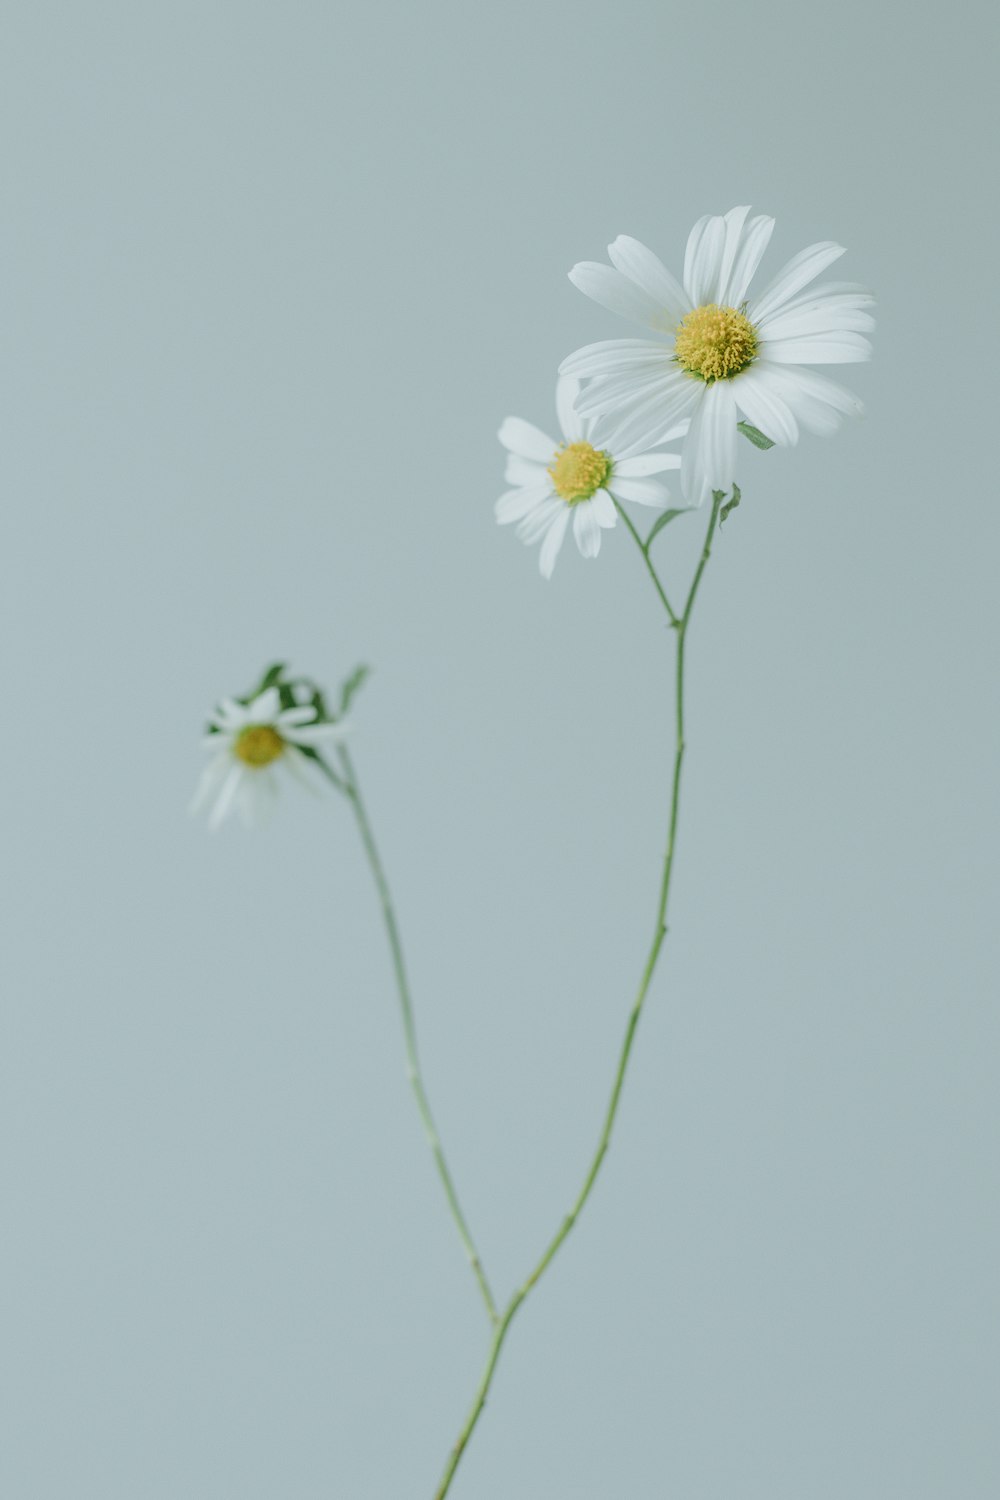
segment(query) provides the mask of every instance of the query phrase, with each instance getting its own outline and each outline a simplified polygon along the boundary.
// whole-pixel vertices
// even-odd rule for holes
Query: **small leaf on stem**
[[[761,431],[751,424],[745,421],[740,421],[737,425],[738,429],[753,445],[762,450],[766,450],[775,446],[774,442],[764,435]]]
[[[340,708],[339,712],[341,716],[345,715],[353,698],[364,682],[369,674],[370,670],[366,665],[359,665],[343,683],[341,689]]]
[[[732,499],[720,508],[719,521],[720,529],[727,516],[740,504],[741,498],[741,492],[738,486],[734,483],[732,487]],[[718,492],[721,496],[722,492]]]
[[[259,695],[278,683],[287,665],[283,662],[277,662],[268,667],[263,674],[254,696]]]
[[[664,527],[681,514],[686,513],[689,507],[666,509],[656,519],[643,546],[647,552],[654,539]]]

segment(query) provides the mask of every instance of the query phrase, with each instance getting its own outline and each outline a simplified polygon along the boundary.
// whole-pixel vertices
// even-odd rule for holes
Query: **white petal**
[[[663,309],[658,303],[631,280],[612,267],[595,262],[583,262],[575,265],[569,273],[570,281],[586,295],[609,310],[640,325],[657,329],[663,327]]]
[[[228,749],[213,758],[204,768],[199,778],[195,793],[189,808],[191,815],[199,812],[213,797],[232,766],[232,758]]]
[[[517,528],[516,534],[527,546],[539,540],[554,520],[565,511],[568,515],[569,508],[563,500],[551,499],[543,502],[521,521]]]
[[[230,751],[240,731],[222,730],[216,730],[203,736],[200,743],[202,748],[215,752],[219,751],[224,748]]]
[[[551,577],[557,556],[564,538],[570,515],[570,506],[563,505],[546,532],[540,551],[539,560],[539,568],[543,577],[547,579]]]
[[[579,378],[574,376],[559,376],[556,387],[556,404],[558,417],[563,435],[567,442],[579,441],[584,435],[584,423],[575,406],[576,401],[581,391],[581,383]]]
[[[688,240],[685,257],[684,282],[685,289],[695,308],[714,300],[716,295],[726,234],[725,221],[721,216],[704,216],[693,228]]]
[[[691,304],[680,285],[655,254],[639,241],[628,236],[620,235],[608,248],[609,257],[616,268],[643,291],[661,310],[661,321],[653,326],[673,330],[691,308]]]
[[[517,417],[509,417],[504,420],[498,433],[499,440],[504,447],[523,458],[532,459],[539,463],[544,464],[551,462],[552,456],[559,445],[535,426]]]
[[[652,452],[639,454],[625,459],[615,459],[614,471],[615,477],[642,477],[680,468],[680,454],[676,452]]]
[[[798,428],[795,418],[766,368],[757,363],[731,381],[736,401],[750,423],[778,446],[792,446],[798,442]]]
[[[691,417],[685,416],[674,422],[656,440],[656,445],[659,446],[684,437],[689,429]],[[625,444],[619,442],[615,451],[615,462],[629,461],[635,456],[646,452],[650,447],[650,443],[640,443],[635,441]],[[688,397],[688,410],[693,409],[693,403],[697,395],[697,390],[693,396]],[[680,455],[678,451],[672,456],[677,459],[676,468],[680,467]],[[670,397],[673,399],[673,390]]]
[[[277,717],[276,724],[279,728],[312,722],[316,716],[316,708],[310,704],[283,710]]]
[[[652,396],[657,390],[666,391],[676,380],[678,372],[676,364],[665,362],[662,367],[655,367],[646,373],[629,372],[621,374],[595,378],[582,393],[578,399],[579,410],[584,416],[601,414],[619,406],[627,409],[629,405]]]
[[[238,703],[232,698],[227,698],[222,700],[215,711],[209,716],[208,722],[229,731],[242,727],[246,724],[248,715],[246,706]]]
[[[536,461],[523,458],[517,454],[508,452],[504,470],[504,479],[511,487],[527,487],[532,488],[547,482],[547,466]],[[552,462],[556,449],[549,456],[548,464]]]
[[[697,253],[712,216],[704,215],[695,223],[690,232],[686,243],[683,273],[683,283],[686,291],[693,305],[697,305],[699,300],[690,296]]]
[[[863,404],[851,391],[824,376],[805,368],[773,365],[769,366],[762,363],[761,367],[767,369],[774,386],[795,413],[801,425],[812,431],[825,435],[837,429],[843,416],[860,417],[863,413]]]
[[[563,360],[559,368],[561,374],[571,374],[584,378],[613,374],[650,365],[671,362],[673,345],[647,340],[629,339],[603,341],[584,346]]]
[[[248,720],[255,723],[268,723],[274,720],[280,709],[280,695],[277,687],[272,686],[259,695],[249,703],[247,710]]]
[[[665,439],[665,435],[682,417],[690,414],[694,408],[702,383],[676,369],[674,378],[651,397],[605,416],[596,425],[592,436],[594,444],[622,457],[653,447]]]
[[[876,300],[870,290],[856,283],[842,282],[825,282],[815,286],[810,286],[794,297],[783,303],[780,308],[763,320],[763,326],[768,326],[771,318],[784,315],[794,309],[824,305],[834,308],[860,309],[873,306]]]
[[[836,432],[842,424],[842,416],[836,409],[799,390],[790,390],[784,394],[788,405],[793,413],[800,428],[817,435],[828,436]]]
[[[604,529],[613,529],[617,522],[617,513],[612,496],[605,488],[599,488],[594,494],[590,502],[593,513],[598,525]]]
[[[684,417],[673,425],[663,437],[660,442],[664,444],[685,436],[690,427],[690,417]]]
[[[723,217],[724,234],[718,279],[711,300],[720,305],[729,305],[729,299],[727,293],[733,267],[742,241],[744,226],[750,205],[730,209]]]
[[[871,342],[860,333],[845,332],[820,336],[771,340],[760,340],[759,347],[760,355],[768,361],[783,364],[802,364],[863,362],[871,359],[872,349]]]
[[[592,503],[588,501],[580,503],[573,507],[574,514],[573,519],[574,533],[578,548],[582,556],[589,559],[597,556],[600,550],[601,540],[601,529],[593,512]]]
[[[833,242],[820,242],[806,248],[786,263],[760,297],[753,299],[748,309],[748,314],[753,324],[758,324],[785,303],[844,253],[845,249]]]
[[[691,426],[683,446],[681,475],[684,498],[698,505],[715,491],[730,491],[735,476],[737,429],[736,405],[730,381],[718,381],[703,387],[703,393],[692,417]]]
[[[833,303],[821,302],[817,305],[801,305],[790,309],[786,307],[771,316],[757,329],[761,339],[771,340],[782,338],[808,337],[848,331],[869,332],[875,328],[875,319],[868,313],[857,308],[838,306]]]
[[[614,496],[618,499],[662,509],[669,502],[670,492],[667,486],[653,478],[621,478],[616,472],[609,481]]]
[[[783,369],[780,373],[786,379],[794,382],[798,388],[833,406],[837,410],[849,416],[861,416],[863,412],[863,404],[857,396],[847,388],[819,373],[804,369]]]
[[[504,525],[523,520],[540,504],[552,496],[551,484],[532,488],[526,487],[509,491],[499,498],[494,507],[497,524]]]
[[[231,768],[223,782],[210,814],[208,822],[209,827],[213,832],[219,827],[229,811],[234,798],[244,777],[245,772],[243,766],[238,763]]]
[[[730,275],[728,286],[721,295],[725,305],[739,307],[745,299],[751,280],[757,269],[770,240],[775,220],[766,216],[756,216],[747,226]]]

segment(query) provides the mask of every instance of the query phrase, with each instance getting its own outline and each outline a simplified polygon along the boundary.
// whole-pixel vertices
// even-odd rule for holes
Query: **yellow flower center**
[[[685,371],[708,382],[731,378],[750,365],[757,355],[757,333],[744,311],[732,307],[709,304],[695,309],[684,318],[677,329],[675,339],[675,358]]]
[[[570,506],[588,499],[608,480],[611,469],[611,456],[606,452],[596,449],[586,442],[575,442],[561,445],[547,470],[551,478],[556,491]]]
[[[233,748],[235,755],[247,765],[256,769],[266,766],[281,756],[285,748],[285,742],[277,731],[270,725],[251,725],[241,730],[235,741]]]

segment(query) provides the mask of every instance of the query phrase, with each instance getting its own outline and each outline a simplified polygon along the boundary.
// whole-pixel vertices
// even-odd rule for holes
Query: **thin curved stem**
[[[407,1065],[407,1074],[450,1210],[491,1322],[498,1324],[499,1314],[481,1259],[462,1209],[432,1114],[419,1060],[413,1007],[398,926],[388,885],[352,762],[346,748],[339,746],[337,752],[342,772],[339,776],[318,756],[318,762],[329,779],[342,790],[351,804],[379,898],[389,945],[400,1005]]]
[[[666,848],[655,919],[654,934],[633,1006],[629,1015],[611,1092],[595,1154],[575,1200],[535,1267],[512,1295],[494,1329],[487,1362],[466,1421],[452,1449],[434,1500],[444,1500],[463,1454],[484,1407],[507,1332],[519,1308],[544,1273],[575,1224],[593,1188],[609,1146],[636,1032],[648,991],[667,931],[666,918],[676,842],[682,765],[685,751],[684,722],[684,677],[686,634],[704,569],[708,561],[723,494],[716,491],[703,547],[682,614],[677,616],[667,602],[640,538],[630,524],[629,528],[645,558],[676,633],[675,744]]]
[[[640,551],[660,599],[669,617],[671,625],[676,627],[679,622],[679,618],[670,603],[660,579],[650,556],[648,545],[642,539],[627,512],[616,499],[615,504],[617,511]]]

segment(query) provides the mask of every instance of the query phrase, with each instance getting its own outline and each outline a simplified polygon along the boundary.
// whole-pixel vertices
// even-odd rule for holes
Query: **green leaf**
[[[278,684],[286,667],[285,662],[276,662],[266,669],[253,696],[257,695]]]
[[[665,526],[678,516],[687,512],[690,507],[671,508],[662,512],[655,521],[644,544],[644,548],[647,552],[654,539]]]
[[[766,450],[775,446],[774,442],[768,438],[758,429],[746,421],[740,421],[737,425],[738,429],[753,445],[762,450]]]
[[[732,499],[722,506],[720,511],[719,522],[720,527],[731,512],[740,504],[741,498],[741,492],[738,486],[734,483],[732,487]]]
[[[365,665],[359,665],[345,681],[341,686],[340,708],[339,712],[341,717],[346,714],[352,700],[368,676],[370,669]]]

